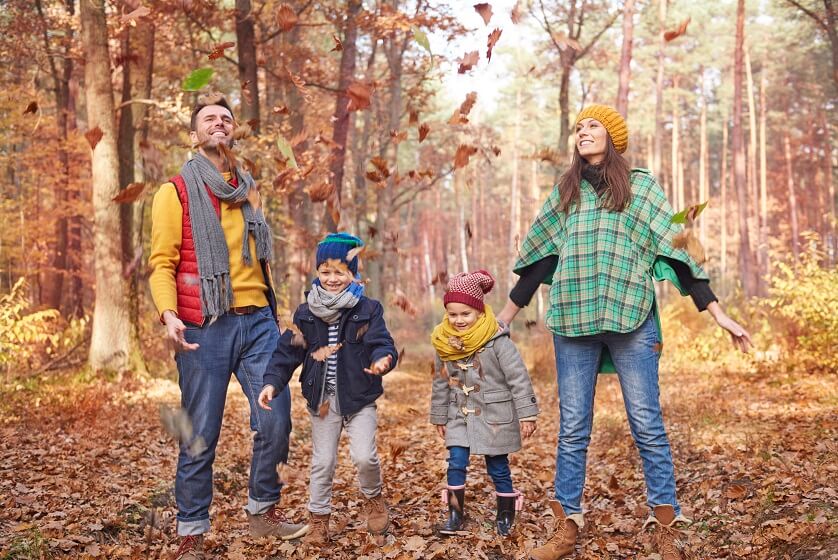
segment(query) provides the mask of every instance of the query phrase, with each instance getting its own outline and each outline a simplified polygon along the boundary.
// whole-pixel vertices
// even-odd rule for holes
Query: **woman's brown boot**
[[[329,536],[328,527],[330,518],[330,514],[318,514],[310,513],[309,530],[303,539],[302,543],[317,546],[323,546],[329,542]]]
[[[543,546],[533,549],[530,553],[531,560],[558,560],[574,554],[576,541],[579,527],[575,521],[567,517],[561,505],[558,501],[551,500],[549,503],[555,517],[553,528],[553,534],[550,538]]]
[[[644,529],[651,525],[653,528],[653,545],[655,550],[660,556],[662,560],[684,560],[684,556],[681,551],[682,544],[680,540],[681,532],[674,526],[680,521],[676,517],[674,509],[671,505],[660,505],[654,507],[654,515],[649,517],[644,524]]]

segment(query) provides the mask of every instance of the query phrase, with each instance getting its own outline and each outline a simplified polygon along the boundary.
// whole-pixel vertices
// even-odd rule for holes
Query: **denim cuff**
[[[185,521],[177,520],[177,531],[178,535],[183,537],[197,535],[202,535],[210,530],[210,522],[209,518],[191,521]]]
[[[266,513],[271,507],[278,502],[278,499],[274,500],[266,501],[262,501],[256,500],[252,497],[248,497],[248,501],[245,510],[251,515],[258,515]]]

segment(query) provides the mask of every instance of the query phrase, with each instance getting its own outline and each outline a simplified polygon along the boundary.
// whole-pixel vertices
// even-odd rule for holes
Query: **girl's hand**
[[[707,308],[719,326],[729,332],[734,347],[746,354],[753,345],[750,335],[747,330],[729,317],[721,308],[717,302],[711,302]]]
[[[535,432],[536,428],[536,421],[520,421],[520,428],[521,434],[523,439],[527,439]]]
[[[436,425],[436,428],[439,435],[444,439],[446,434],[446,429],[445,425]]]
[[[271,410],[269,402],[275,397],[276,393],[276,388],[272,385],[266,385],[262,390],[259,395],[258,399],[258,403],[260,407],[266,410]]]
[[[371,365],[370,368],[365,368],[364,370],[367,374],[374,375],[382,375],[389,370],[392,358],[389,354],[383,358],[380,359]]]

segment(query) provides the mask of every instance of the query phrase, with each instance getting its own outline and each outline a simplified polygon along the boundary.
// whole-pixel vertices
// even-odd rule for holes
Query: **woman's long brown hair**
[[[626,159],[616,151],[609,135],[603,161],[599,164],[603,170],[603,179],[606,185],[602,207],[606,209],[619,212],[624,210],[631,198],[630,171],[631,169]],[[566,213],[571,212],[579,203],[581,191],[582,168],[587,163],[580,153],[575,145],[571,165],[568,169],[560,178],[558,184],[560,196],[559,211]]]

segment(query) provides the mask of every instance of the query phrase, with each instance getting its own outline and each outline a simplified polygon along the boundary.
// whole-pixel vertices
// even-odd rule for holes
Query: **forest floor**
[[[169,558],[176,547],[173,488],[177,444],[161,429],[158,406],[179,402],[177,383],[168,378],[103,383],[69,376],[48,383],[8,385],[0,397],[0,559],[71,558]],[[685,533],[690,558],[838,559],[838,379],[834,376],[710,372],[662,373],[662,402],[675,460],[680,502],[694,523]],[[252,539],[242,509],[246,500],[251,438],[246,400],[233,380],[216,461],[212,529],[206,542],[213,558],[344,558],[348,559],[519,558],[548,535],[547,496],[552,485],[558,417],[555,379],[534,379],[542,411],[535,436],[512,459],[514,481],[527,498],[513,537],[499,540],[493,532],[494,496],[481,459],[473,460],[467,494],[470,535],[442,540],[433,531],[445,512],[440,497],[446,467],[444,446],[427,420],[430,379],[427,367],[404,365],[385,378],[386,394],[380,399],[378,444],[382,460],[386,495],[392,507],[393,524],[388,537],[368,537],[360,520],[361,501],[345,444],[342,448],[335,483],[332,529],[336,534],[330,549],[318,552],[299,543]],[[579,543],[577,559],[657,558],[640,528],[647,514],[640,460],[631,440],[616,376],[606,375],[599,380],[585,496],[586,526]],[[294,424],[291,463],[280,471],[285,485],[282,503],[289,518],[304,520],[311,427],[295,380],[292,387]]]

